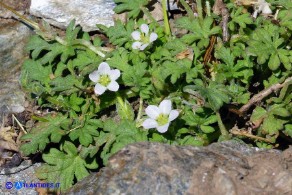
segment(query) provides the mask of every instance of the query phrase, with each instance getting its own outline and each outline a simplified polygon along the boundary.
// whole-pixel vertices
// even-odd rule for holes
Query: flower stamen
[[[110,75],[101,75],[99,81],[98,81],[101,85],[106,86],[111,82],[111,80],[109,76]]]
[[[162,114],[160,114],[157,118],[156,120],[159,126],[162,126],[168,123],[168,115]]]

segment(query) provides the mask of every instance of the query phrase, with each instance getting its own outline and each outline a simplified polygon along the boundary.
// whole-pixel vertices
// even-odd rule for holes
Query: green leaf
[[[85,117],[85,121],[79,121],[81,119],[78,119],[78,123],[79,122],[83,122],[81,124],[77,123],[76,127],[72,130],[69,134],[70,139],[74,141],[77,139],[79,139],[80,144],[87,147],[88,145],[93,143],[93,138],[99,136],[99,133],[97,129],[99,128],[100,124],[101,123],[96,123],[95,119],[90,119],[89,117]]]
[[[132,20],[127,23],[126,26],[119,20],[115,22],[115,25],[108,28],[103,28],[103,29],[108,37],[109,37],[110,42],[115,45],[121,46],[128,42],[132,41],[131,34],[134,30],[134,23]],[[97,26],[100,27],[100,25]]]
[[[229,29],[233,31],[237,29],[236,26],[237,23],[241,28],[246,28],[247,23],[248,24],[252,24],[253,22],[251,15],[248,13],[246,13],[242,14],[243,7],[239,7],[238,9],[233,9],[232,13],[230,14],[231,18],[230,22],[228,23]]]
[[[170,79],[173,84],[177,82],[177,80],[181,78],[183,74],[187,73],[187,72],[191,71],[192,61],[188,59],[183,59],[175,62],[167,61],[162,64],[162,68],[163,72],[159,75],[171,76],[171,78]]]
[[[69,102],[68,100],[69,105],[73,110],[77,112],[81,111],[81,106],[84,102],[85,101],[84,99],[77,96],[77,93],[73,93],[69,98]]]
[[[200,128],[203,132],[209,134],[207,133],[211,133],[215,131],[215,129],[213,127],[209,126],[201,125]]]
[[[292,124],[287,124],[285,125],[285,129],[284,133],[292,138]]]
[[[291,113],[286,109],[284,104],[274,104],[271,106],[266,110],[264,108],[260,107],[256,107],[256,108],[253,112],[251,117],[251,121],[255,124],[258,125],[263,124],[260,128],[262,134],[275,135],[277,136],[279,134],[279,130],[281,130],[284,128],[284,124],[288,122],[291,115]]]
[[[33,52],[31,54],[33,59],[36,59],[40,54],[43,50],[48,51],[50,47],[50,44],[39,36],[37,35],[33,35],[30,39],[26,47],[26,50],[31,51]]]
[[[267,60],[268,62],[268,66],[271,70],[275,71],[279,68],[281,63],[283,63],[285,68],[290,69],[291,69],[291,66],[289,58],[289,52],[285,49],[283,47],[284,40],[279,34],[279,28],[271,24],[269,25],[265,25],[264,28],[259,28],[254,31],[251,37],[250,41],[248,41],[248,43],[249,47],[247,48],[249,53],[252,55],[257,56],[257,62],[260,64],[264,64]]]
[[[103,160],[104,164],[107,164],[108,158],[116,152],[121,149],[128,144],[137,142],[142,141],[146,141],[148,140],[146,131],[143,131],[137,128],[135,122],[133,121],[126,120],[122,120],[119,122],[114,121],[110,119],[105,121],[103,129],[103,133],[102,131],[99,136],[95,139],[99,146],[105,145],[104,146],[102,150],[101,156]]]
[[[122,119],[130,120],[133,121],[135,116],[134,113],[134,111],[130,103],[125,99],[122,101],[121,102],[119,98],[118,97],[118,102],[116,104],[116,109],[118,114],[121,118]]]
[[[198,43],[199,48],[207,47],[209,43],[209,37],[212,35],[218,34],[221,30],[222,29],[218,26],[212,27],[213,19],[210,17],[205,17],[203,21],[201,23],[198,18],[194,19],[192,19],[188,17],[181,17],[175,21],[176,26],[179,28],[185,29],[189,31],[190,31],[190,33],[182,37],[185,43],[191,44],[198,40],[202,40]]]
[[[256,107],[253,111],[253,112],[250,119],[251,119],[252,122],[255,123],[260,120],[262,120],[265,116],[266,118],[266,113],[267,113],[265,109],[261,107]]]
[[[201,138],[192,136],[191,135],[187,135],[189,136],[186,136],[182,139],[178,140],[179,145],[183,145],[198,146],[202,146],[204,145],[204,141]]]
[[[137,18],[141,12],[142,7],[145,7],[151,2],[147,0],[130,0],[132,1],[124,0],[115,0],[113,1],[117,4],[115,8],[114,9],[115,12],[119,14],[119,13],[128,12],[128,17],[131,18]]]
[[[80,88],[84,88],[82,86],[82,81],[79,77],[79,79],[72,75],[69,75],[65,77],[57,77],[50,81],[50,83],[49,83],[51,87],[52,92],[61,92],[64,94],[71,94],[75,92],[80,91],[76,86]]]
[[[78,154],[77,149],[71,142],[65,141],[63,147],[64,151],[52,148],[48,154],[43,154],[43,159],[47,164],[42,166],[36,170],[36,174],[38,178],[46,180],[52,182],[57,183],[57,182],[61,183],[61,191],[65,191],[72,186],[75,178],[79,181],[85,177],[90,174],[87,169],[89,164],[85,160],[81,158]],[[94,158],[90,164],[95,170],[98,166]]]
[[[276,0],[274,3],[277,5],[283,6],[287,9],[292,8],[292,2],[291,1],[283,0]]]
[[[147,70],[147,64],[145,63],[138,63],[140,64],[135,64],[135,66],[128,66],[126,71],[122,74],[122,79],[125,85],[131,87],[131,88],[134,92],[138,93],[144,98],[148,98],[149,94],[151,94],[150,89],[151,91],[150,78],[146,76]]]
[[[48,122],[41,122],[28,133],[22,136],[20,140],[28,141],[30,142],[28,142],[22,145],[21,144],[20,150],[26,155],[32,154],[37,152],[38,151],[43,151],[47,145],[51,142],[58,143],[61,139],[66,133],[65,130],[67,130],[68,126],[71,122],[72,121],[66,117],[68,116],[60,114],[56,115],[49,115],[44,118]],[[51,135],[51,140],[50,138]]]
[[[195,112],[188,109],[185,110],[185,114],[182,118],[186,123],[187,125],[195,127],[199,127],[204,133],[211,133],[215,131],[215,129],[211,126],[210,125],[217,123],[217,118],[215,114],[210,112],[210,109],[202,108],[200,108],[195,111]]]
[[[55,59],[56,58],[62,54],[63,52],[67,50],[67,47],[58,43],[54,43],[49,45],[51,46],[47,49],[49,50],[44,56],[40,57],[38,61],[42,64],[44,65],[48,63],[52,64]],[[65,62],[64,57],[63,59],[64,61],[61,62]]]
[[[51,66],[43,66],[37,61],[30,60],[26,60],[24,63],[22,68],[21,79],[25,79],[24,78],[28,81],[25,82],[29,83],[28,86],[29,87],[31,82],[36,82],[36,81],[42,85],[47,85],[50,81],[50,75],[52,74],[52,70]]]
[[[69,43],[75,39],[76,39],[78,34],[81,29],[80,27],[75,27],[75,19],[71,20],[71,21],[66,29],[66,41],[70,42]]]
[[[280,25],[289,29],[290,30],[292,30],[292,6],[290,6],[290,9],[286,10],[280,10],[278,16],[278,17],[280,20]],[[292,4],[291,1],[290,4]]]
[[[215,82],[211,82],[209,85],[205,86],[202,82],[197,80],[196,85],[189,85],[184,87],[183,91],[184,91],[191,94],[196,94],[196,91],[200,93],[199,94],[207,100],[210,107],[211,108],[215,111],[219,110],[223,105],[224,103],[228,103],[229,101],[229,96],[224,86],[216,83]]]

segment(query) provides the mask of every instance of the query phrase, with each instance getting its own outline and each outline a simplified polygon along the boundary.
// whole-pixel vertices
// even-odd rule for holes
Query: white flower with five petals
[[[149,35],[149,26],[146,24],[142,24],[140,27],[140,31],[135,31],[131,33],[132,38],[136,41],[132,44],[132,48],[134,49],[138,49],[143,50],[151,43],[155,41],[158,37],[158,35],[157,34],[153,32]]]
[[[117,91],[119,88],[119,86],[117,82],[116,81],[120,76],[120,71],[117,69],[111,70],[109,65],[105,62],[103,62],[99,65],[98,70],[97,70],[89,74],[89,76],[90,80],[96,83],[94,90],[95,93],[99,95],[103,94],[107,89],[111,91]]]
[[[172,110],[172,104],[170,100],[163,100],[158,107],[153,105],[149,105],[146,109],[145,111],[146,113],[150,118],[146,119],[143,123],[142,125],[145,129],[156,128],[157,128],[158,132],[163,133],[164,133],[167,131],[171,121],[172,121],[178,117],[179,113],[177,110]]]

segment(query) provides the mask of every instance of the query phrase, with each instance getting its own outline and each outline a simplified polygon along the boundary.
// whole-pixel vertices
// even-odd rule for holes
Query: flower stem
[[[182,5],[187,12],[188,16],[193,19],[195,18],[194,15],[193,11],[189,5],[187,4],[185,0],[180,0],[181,5]]]
[[[72,44],[73,45],[82,45],[86,47],[98,55],[103,58],[105,57],[105,54],[104,54],[100,51],[88,41],[80,39],[77,39],[73,41]],[[64,45],[68,45],[68,43],[60,37],[59,36],[55,36],[55,40],[61,44]]]
[[[206,1],[206,8],[207,16],[211,16],[211,11],[210,2],[208,1]]]
[[[167,7],[167,0],[162,0],[163,15],[164,19],[165,33],[167,36],[171,35],[171,31],[168,18]]]
[[[203,13],[202,4],[201,0],[197,0],[196,3],[197,1],[197,7],[198,17],[201,21],[203,18]]]
[[[124,107],[124,103],[123,99],[119,93],[116,93],[117,100],[120,105],[120,106]]]
[[[139,104],[139,108],[136,120],[137,123],[140,119],[142,114],[143,104],[143,99],[144,98],[140,97]]]
[[[216,114],[217,118],[220,131],[222,136],[224,140],[228,140],[230,136],[228,131],[226,129],[222,121],[219,111],[216,111]]]
[[[152,15],[147,8],[143,7],[141,7],[141,9],[143,12],[150,20],[158,25],[160,24],[154,19]]]

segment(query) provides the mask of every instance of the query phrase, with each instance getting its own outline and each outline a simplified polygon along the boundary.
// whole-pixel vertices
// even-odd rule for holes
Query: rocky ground
[[[233,141],[221,143],[215,143],[205,147],[183,147],[173,146],[157,143],[137,143],[126,147],[112,157],[109,161],[108,165],[98,173],[93,173],[70,189],[66,194],[78,195],[91,194],[109,195],[114,194],[172,194],[207,195],[211,194],[224,195],[245,195],[256,194],[260,195],[273,194],[292,194],[292,147],[282,152],[275,150],[261,150],[257,148],[252,148],[245,144]]]

